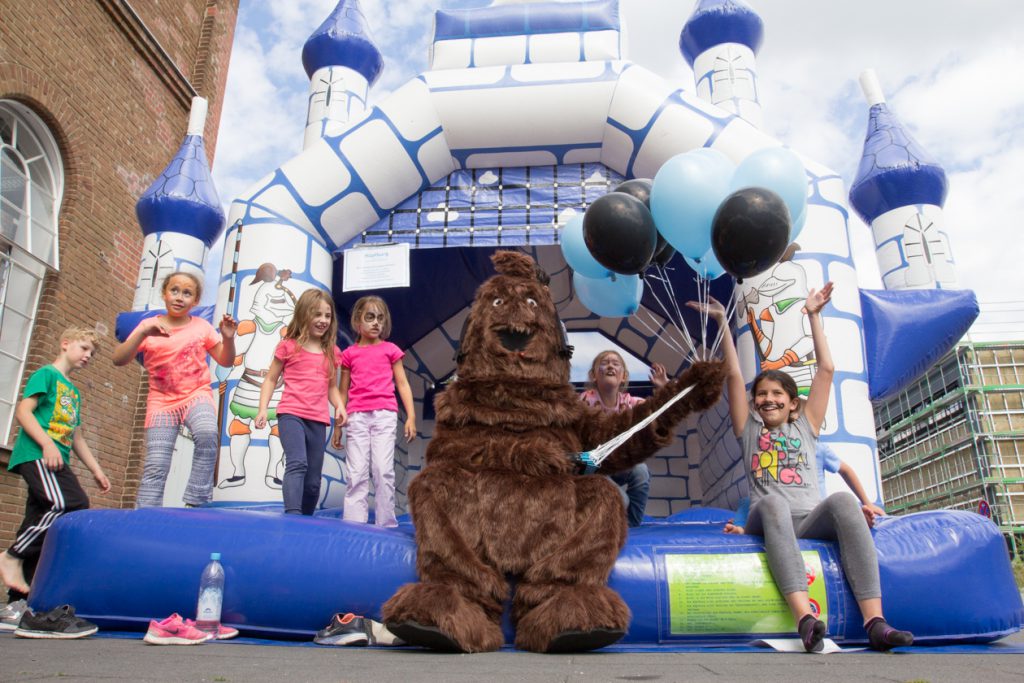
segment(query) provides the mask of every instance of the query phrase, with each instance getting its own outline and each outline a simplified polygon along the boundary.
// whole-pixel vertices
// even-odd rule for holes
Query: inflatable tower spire
[[[207,111],[207,99],[194,96],[186,136],[174,158],[136,203],[137,218],[144,234],[143,252],[133,305],[134,312],[164,308],[161,292],[161,284],[166,275],[179,270],[194,273],[202,282],[205,256],[224,226],[225,215],[213,183],[203,140],[203,132]]]
[[[310,80],[310,90],[304,148],[308,148],[317,140],[325,136],[336,135],[343,131],[353,119],[359,118],[366,110],[369,89],[378,79],[383,68],[383,56],[370,36],[366,20],[358,0],[341,0],[330,15],[305,43],[302,53],[303,65]]]
[[[955,269],[947,235],[943,228],[942,207],[949,187],[945,172],[910,135],[888,107],[874,70],[867,70],[861,76],[861,85],[870,108],[868,128],[858,171],[849,195],[851,205],[872,230],[881,274],[886,289],[945,289],[957,287]]]
[[[761,128],[762,116],[757,87],[756,55],[761,45],[764,34],[763,22],[758,14],[741,0],[700,0],[682,30],[679,43],[680,51],[693,69],[698,97],[739,116],[757,128]]]

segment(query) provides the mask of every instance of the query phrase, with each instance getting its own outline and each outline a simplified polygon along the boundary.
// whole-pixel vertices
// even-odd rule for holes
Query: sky
[[[875,68],[890,107],[923,148],[944,167],[951,185],[943,212],[961,286],[975,290],[983,311],[970,334],[975,341],[1024,339],[1024,248],[1021,244],[1024,159],[1024,3],[995,0],[830,0],[747,0],[765,22],[765,39],[757,58],[764,130],[789,146],[837,171],[850,186],[861,155],[868,111],[856,79],[864,68]],[[301,64],[301,46],[337,4],[336,0],[241,0],[213,171],[215,183],[225,207],[247,187],[301,151],[309,83]],[[434,9],[486,6],[490,0],[360,0],[372,34],[385,59],[384,73],[371,92],[371,105],[426,69]],[[678,49],[679,34],[697,0],[620,0],[628,58],[684,88],[693,90],[692,72]],[[861,288],[881,288],[870,232],[851,211],[851,231]],[[214,245],[210,267],[218,270],[221,246]]]

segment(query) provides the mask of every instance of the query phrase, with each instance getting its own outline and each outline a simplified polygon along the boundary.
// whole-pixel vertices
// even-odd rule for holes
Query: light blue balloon
[[[590,278],[605,278],[612,274],[609,270],[595,260],[584,242],[583,233],[583,213],[577,213],[561,228],[561,249],[566,262],[574,272]]]
[[[733,171],[732,163],[723,153],[709,149],[701,149],[676,155],[665,162],[654,177],[650,198],[650,207],[659,233],[681,254],[699,259],[710,249],[712,220],[719,206],[729,193],[729,184]]]
[[[629,275],[613,274],[609,277],[601,279],[588,278],[575,271],[573,275],[573,287],[582,304],[594,313],[603,317],[614,318],[632,315],[638,310],[645,285],[638,275]]]
[[[806,207],[796,220],[792,221],[790,232],[790,241],[794,242],[804,227],[805,223],[806,223],[808,211]]]
[[[749,187],[759,187],[773,191],[782,198],[790,213],[791,220],[799,217],[806,209],[808,185],[805,169],[798,156],[790,150],[780,147],[772,147],[758,150],[747,157],[736,168],[730,188],[730,192]]]
[[[714,280],[726,273],[719,262],[712,249],[710,249],[699,261],[684,255],[685,262],[702,278],[709,280]]]

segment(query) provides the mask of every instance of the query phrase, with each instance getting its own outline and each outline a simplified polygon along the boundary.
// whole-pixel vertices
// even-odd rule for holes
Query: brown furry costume
[[[721,394],[722,364],[698,363],[631,411],[608,415],[581,402],[569,381],[570,366],[554,304],[533,260],[519,252],[497,252],[492,258],[498,273],[479,288],[465,329],[455,381],[436,400],[436,431],[427,449],[425,466],[410,484],[408,496],[416,531],[418,583],[404,585],[382,608],[386,625],[407,642],[442,650],[472,652],[497,650],[504,642],[500,619],[511,575],[518,579],[512,606],[517,648],[539,652],[581,651],[602,647],[623,637],[631,616],[621,597],[605,585],[626,537],[627,525],[620,493],[608,477],[579,474],[571,454],[592,449],[648,415],[687,385],[697,384],[693,391],[618,449],[601,466],[605,474],[628,469],[670,442],[673,427],[688,414],[712,406]]]

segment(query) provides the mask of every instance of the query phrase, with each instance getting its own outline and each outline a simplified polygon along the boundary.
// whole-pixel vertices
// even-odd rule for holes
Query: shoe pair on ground
[[[869,648],[878,651],[887,651],[894,647],[907,646],[913,644],[913,634],[908,631],[901,631],[892,627],[881,617],[874,617],[865,626],[869,639]],[[806,652],[818,652],[822,651],[827,630],[826,624],[812,615],[808,614],[801,619],[798,626],[798,631]]]
[[[396,646],[405,644],[382,624],[367,618],[350,613],[337,613],[332,618],[330,623],[323,629],[317,632],[313,642],[320,645],[347,646],[365,646],[369,645]]]
[[[0,611],[0,631],[13,631],[16,637],[39,639],[70,639],[83,638],[94,634],[99,630],[96,625],[75,615],[74,607],[67,605],[63,605],[47,612],[35,612],[28,607],[25,600],[19,600],[9,604]]]
[[[195,622],[190,619],[183,619],[179,614],[175,613],[161,621],[151,620],[146,634],[143,639],[147,644],[162,645],[193,645],[202,643],[212,639],[224,640],[236,637],[239,633],[237,629],[220,625],[217,634],[209,633],[197,628]]]

